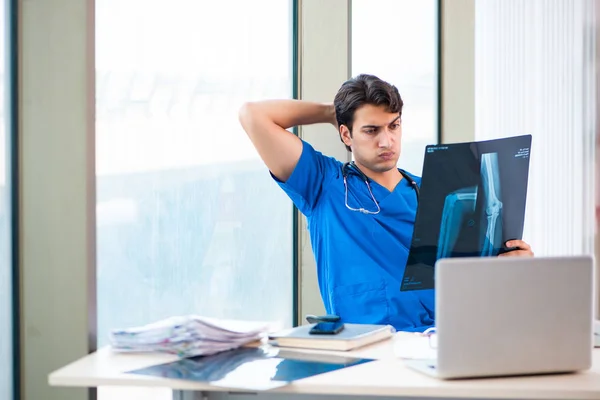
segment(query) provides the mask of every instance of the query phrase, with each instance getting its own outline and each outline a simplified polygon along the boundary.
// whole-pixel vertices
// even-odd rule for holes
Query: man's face
[[[355,160],[358,165],[377,173],[381,173],[396,168],[401,150],[401,140],[402,132],[400,114],[387,112],[384,106],[367,105],[362,106],[355,111],[351,137],[346,127],[342,127],[342,137],[345,144],[351,147]]]

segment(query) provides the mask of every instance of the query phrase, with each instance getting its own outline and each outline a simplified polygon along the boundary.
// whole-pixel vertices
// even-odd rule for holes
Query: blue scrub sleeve
[[[341,172],[341,163],[332,157],[325,156],[320,152],[316,151],[310,144],[302,140],[303,149],[299,160],[292,174],[286,182],[281,181],[271,173],[273,178],[286,193],[301,212],[307,217],[311,215],[328,184],[334,176]]]

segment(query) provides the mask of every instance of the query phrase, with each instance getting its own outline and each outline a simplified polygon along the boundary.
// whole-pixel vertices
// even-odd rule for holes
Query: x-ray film
[[[203,382],[216,387],[241,389],[253,391],[262,390],[268,390],[287,385],[297,380],[373,361],[369,359],[328,354],[315,354],[283,349],[242,347],[211,355],[185,358],[169,363],[134,370],[128,372],[135,374],[155,376],[165,378]]]
[[[434,266],[438,259],[454,257],[478,257],[497,256],[505,247],[506,240],[522,239],[528,180],[531,134],[488,141],[426,146],[419,202],[411,246],[401,286],[402,291],[434,288]]]

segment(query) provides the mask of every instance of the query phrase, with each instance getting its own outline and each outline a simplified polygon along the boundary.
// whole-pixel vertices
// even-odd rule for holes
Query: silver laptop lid
[[[590,256],[541,258],[519,257],[462,258],[443,259],[436,262],[436,323],[438,352],[437,363],[438,373],[453,375],[471,375],[520,374],[570,371],[590,368],[593,345],[593,305],[594,259]]]

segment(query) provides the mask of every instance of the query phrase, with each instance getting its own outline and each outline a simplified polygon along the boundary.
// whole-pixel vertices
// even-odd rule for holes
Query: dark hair
[[[362,106],[366,104],[378,106],[385,106],[387,112],[394,113],[402,113],[403,102],[398,90],[395,86],[388,83],[373,75],[361,74],[344,82],[335,96],[334,103],[338,126],[347,125],[351,135],[355,111]],[[347,151],[351,151],[350,147],[346,145]]]

